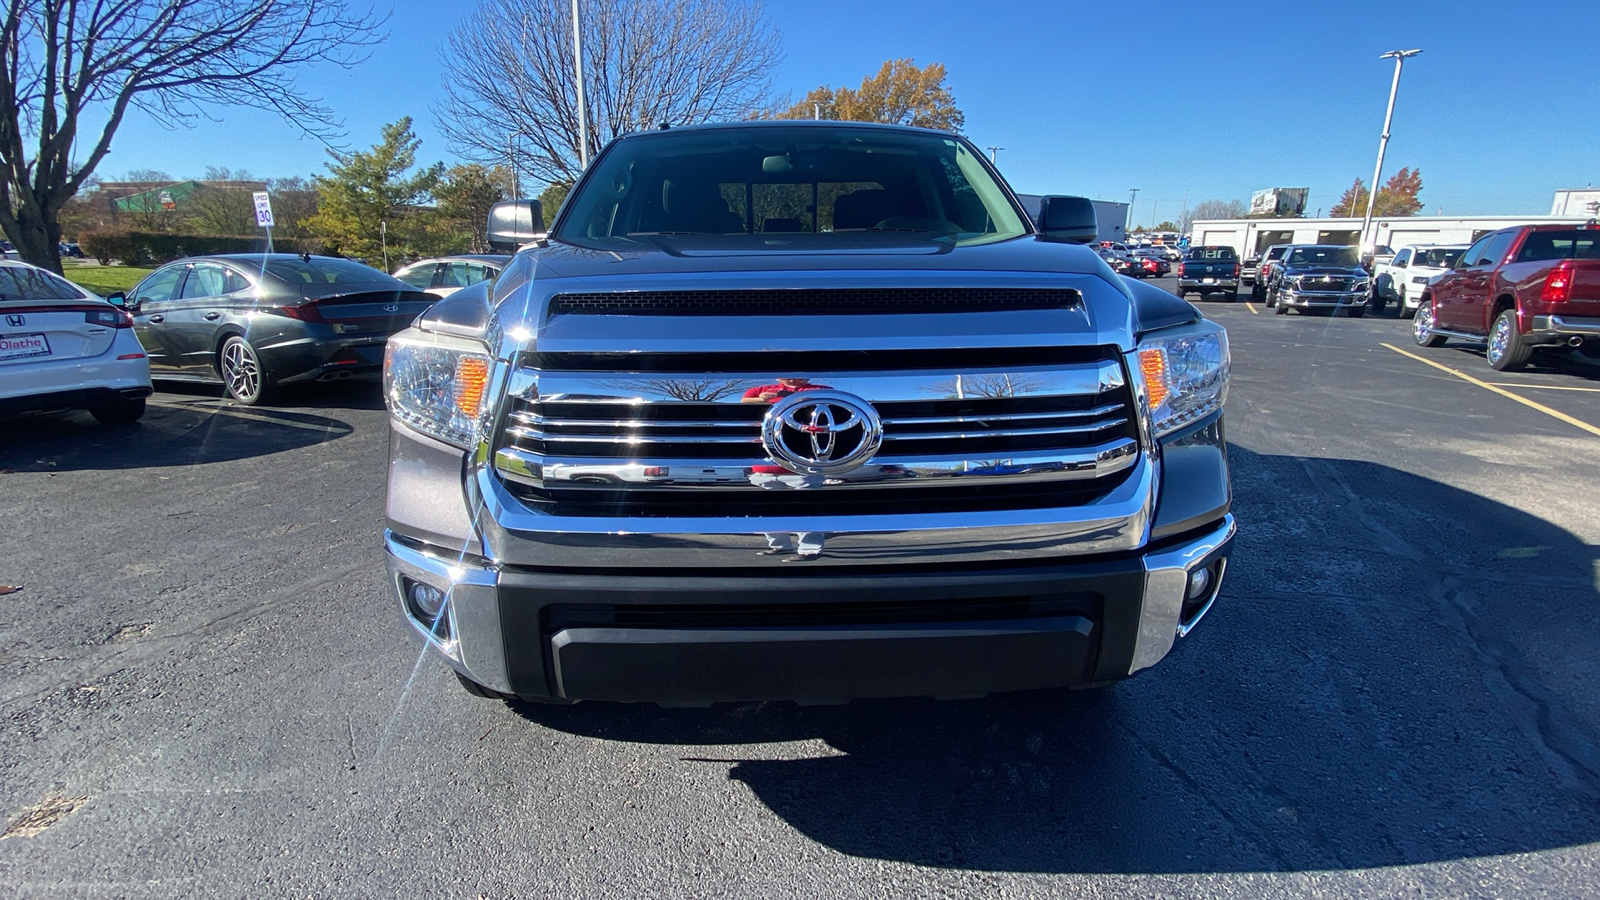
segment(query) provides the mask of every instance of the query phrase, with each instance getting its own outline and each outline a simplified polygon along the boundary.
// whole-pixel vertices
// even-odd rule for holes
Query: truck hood
[[[495,318],[503,331],[549,352],[774,352],[792,350],[1114,345],[1128,351],[1143,332],[1199,319],[1195,308],[1170,294],[1115,275],[1091,248],[1032,235],[984,244],[957,246],[951,241],[899,233],[850,235],[662,236],[642,238],[637,248],[601,250],[556,242],[524,249],[495,284],[492,298],[471,287],[435,305],[420,324],[426,328],[459,333]],[[839,314],[686,316],[627,314],[564,314],[552,311],[551,298],[561,294],[651,291],[761,291],[797,289],[997,287],[1076,289],[1084,302],[1067,308],[946,314],[892,315]]]
[[[891,232],[848,234],[672,235],[640,236],[632,249],[592,249],[555,241],[536,251],[540,278],[587,278],[596,276],[805,271],[870,272],[895,270],[1098,274],[1103,267],[1096,253],[1086,245],[1068,244],[1035,235],[985,243],[975,242],[962,245],[925,235]]]

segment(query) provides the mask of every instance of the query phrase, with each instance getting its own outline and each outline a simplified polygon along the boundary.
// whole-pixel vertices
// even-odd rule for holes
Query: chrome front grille
[[[1300,291],[1314,292],[1347,293],[1352,289],[1355,279],[1345,276],[1308,275],[1298,277],[1298,286]]]
[[[1115,350],[1092,353],[1025,348],[1009,355],[1027,364],[998,368],[993,350],[963,360],[963,350],[942,354],[943,366],[919,356],[920,368],[877,368],[869,355],[851,369],[823,371],[808,365],[821,359],[808,354],[721,355],[717,371],[694,371],[681,360],[638,359],[628,370],[600,371],[591,358],[532,358],[513,374],[508,408],[497,438],[496,469],[521,498],[559,513],[680,514],[691,509],[748,514],[819,509],[842,510],[856,503],[881,512],[887,504],[901,511],[1083,503],[1116,484],[1136,463],[1139,431],[1131,392]],[[766,457],[760,428],[769,403],[746,401],[746,392],[781,378],[806,379],[810,385],[850,393],[869,402],[883,421],[883,443],[874,457],[857,470],[826,478],[793,476]],[[541,368],[532,362],[564,364],[563,368]]]

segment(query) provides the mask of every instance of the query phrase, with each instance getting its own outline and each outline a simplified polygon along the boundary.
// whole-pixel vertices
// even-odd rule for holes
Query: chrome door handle
[[[204,314],[203,318],[208,321],[213,321],[221,317],[221,312],[211,312]]]
[[[149,316],[149,321],[152,323],[159,323],[164,321],[164,315],[158,314]]]

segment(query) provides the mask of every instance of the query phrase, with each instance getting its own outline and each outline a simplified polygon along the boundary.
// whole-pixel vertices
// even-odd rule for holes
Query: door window
[[[416,265],[396,277],[402,281],[413,286],[424,290],[433,286],[435,274],[438,268],[437,264]]]
[[[461,288],[470,286],[484,280],[488,277],[484,266],[476,264],[457,262],[445,264],[440,287]]]
[[[1514,232],[1506,232],[1491,236],[1478,261],[1477,265],[1497,265],[1502,261],[1510,248],[1511,243],[1516,239],[1518,233]]]
[[[1483,252],[1493,236],[1489,235],[1480,239],[1468,248],[1461,256],[1458,267],[1465,268],[1478,265]]]
[[[1400,251],[1396,254],[1391,264],[1397,268],[1406,268],[1412,255],[1412,250],[1408,248]]]
[[[133,294],[133,301],[137,304],[168,301],[172,299],[179,281],[187,267],[179,265],[157,271],[138,285]]]
[[[181,288],[180,299],[189,299],[215,297],[228,293],[226,286],[226,270],[216,264],[198,263],[193,265]]]

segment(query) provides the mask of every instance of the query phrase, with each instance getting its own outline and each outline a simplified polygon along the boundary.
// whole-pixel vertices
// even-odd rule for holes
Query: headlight
[[[413,429],[464,449],[477,440],[491,358],[485,346],[473,341],[422,332],[409,332],[392,337],[387,343],[384,367],[384,393],[391,415]]]
[[[1354,282],[1351,289],[1354,292],[1366,292],[1369,288],[1370,282],[1366,280]]]
[[[1180,335],[1155,337],[1142,341],[1134,355],[1148,401],[1154,434],[1158,438],[1171,433],[1221,408],[1225,402],[1230,368],[1229,348],[1225,331],[1214,324],[1207,322]]]

